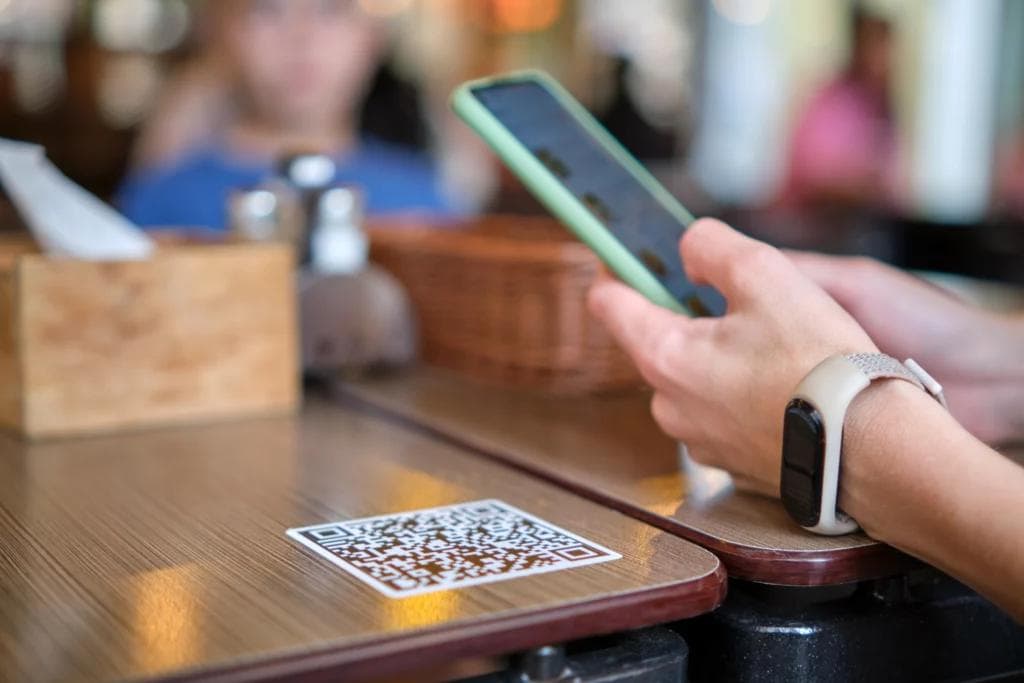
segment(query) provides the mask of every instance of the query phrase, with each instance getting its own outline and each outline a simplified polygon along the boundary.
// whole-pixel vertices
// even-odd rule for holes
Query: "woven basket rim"
[[[413,243],[421,254],[434,253],[491,261],[525,260],[580,265],[596,264],[597,258],[590,248],[566,232],[564,239],[532,239],[528,236],[514,237],[482,230],[471,225],[451,224],[440,227],[432,227],[419,224],[375,222],[369,226],[368,231],[375,248],[409,248]],[[554,226],[559,224],[549,221],[545,224]]]

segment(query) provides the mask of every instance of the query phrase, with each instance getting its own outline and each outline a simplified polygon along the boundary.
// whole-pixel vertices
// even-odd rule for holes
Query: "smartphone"
[[[694,285],[687,279],[679,257],[678,242],[694,218],[601,124],[553,78],[540,71],[525,71],[469,82],[457,88],[452,97],[453,110],[469,124],[533,193],[559,220],[593,251],[620,278],[657,305],[693,316],[722,315],[727,302],[714,288]]]

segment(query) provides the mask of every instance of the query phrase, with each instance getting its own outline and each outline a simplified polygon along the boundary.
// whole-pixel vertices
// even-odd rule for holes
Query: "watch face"
[[[822,482],[825,452],[825,435],[822,417],[813,405],[801,400],[794,400],[788,405],[785,413],[783,441],[783,464],[781,478],[781,494],[783,503],[787,511],[801,526],[812,527],[818,524],[820,516]]]

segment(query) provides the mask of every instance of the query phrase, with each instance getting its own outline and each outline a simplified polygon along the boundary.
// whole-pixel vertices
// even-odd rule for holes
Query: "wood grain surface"
[[[7,232],[3,231],[4,226],[0,224],[0,271],[13,269],[18,260],[25,255],[39,253],[39,247],[29,233],[17,231]]]
[[[19,356],[18,325],[14,324],[17,307],[15,278],[13,270],[5,270],[0,259],[0,427],[15,428],[23,423],[21,365]]]
[[[342,394],[537,475],[707,547],[723,559],[731,576],[766,583],[801,586],[838,584],[892,574],[913,564],[911,559],[861,533],[826,538],[805,532],[791,521],[778,501],[733,490],[727,476],[716,471],[685,472],[675,443],[659,431],[649,413],[649,396],[640,393],[572,398],[556,397],[537,392],[497,388],[465,379],[445,371],[423,368],[400,375],[341,385]]]
[[[33,436],[56,436],[194,420],[294,410],[298,399],[298,361],[293,258],[289,249],[274,245],[183,246],[162,251],[146,261],[111,263],[86,262],[35,255],[22,256],[12,270],[0,270],[0,365],[0,424]]]
[[[715,556],[690,543],[532,477],[392,423],[308,399],[303,415],[31,445],[0,435],[0,681],[213,680],[350,680],[388,676],[467,656],[483,656],[687,617],[713,609],[724,597],[724,571]],[[400,599],[387,598],[285,536],[289,528],[496,497],[622,554],[619,560],[535,576]]]

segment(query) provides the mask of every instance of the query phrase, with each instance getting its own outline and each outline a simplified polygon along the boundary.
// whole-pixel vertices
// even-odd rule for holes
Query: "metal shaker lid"
[[[278,175],[295,187],[301,190],[311,190],[322,189],[332,183],[337,171],[337,166],[334,160],[326,154],[312,153],[297,153],[287,155],[280,160],[277,166]]]

